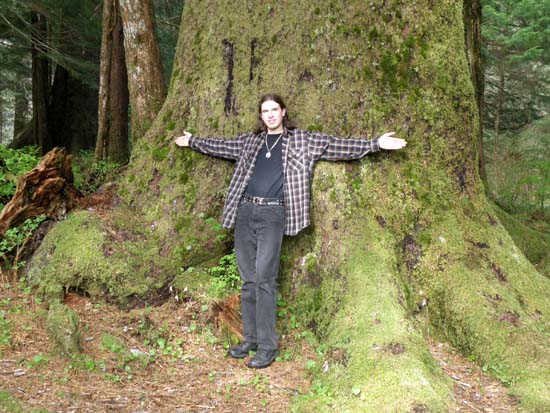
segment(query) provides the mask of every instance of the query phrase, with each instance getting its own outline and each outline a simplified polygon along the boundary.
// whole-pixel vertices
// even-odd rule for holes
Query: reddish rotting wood
[[[42,216],[50,218],[60,218],[76,206],[82,195],[73,185],[74,179],[71,166],[71,156],[67,154],[64,149],[56,147],[46,154],[36,167],[19,178],[16,191],[12,198],[0,213],[0,237],[10,228],[23,222],[27,219]]]

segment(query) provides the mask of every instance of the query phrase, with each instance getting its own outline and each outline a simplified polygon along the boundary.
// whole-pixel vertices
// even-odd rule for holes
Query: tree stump
[[[46,154],[35,168],[25,174],[19,179],[15,193],[11,200],[5,206],[0,214],[0,236],[3,236],[8,229],[23,222],[27,219],[42,216],[50,218],[58,218],[63,216],[76,205],[81,194],[73,185],[74,179],[71,166],[71,156],[66,154],[64,149],[56,147]]]

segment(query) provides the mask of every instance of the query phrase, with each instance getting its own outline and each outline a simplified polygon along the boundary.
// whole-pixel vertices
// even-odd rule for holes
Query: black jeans
[[[235,230],[235,249],[238,267],[243,283],[241,291],[241,309],[243,324],[243,333],[245,340],[257,344],[260,349],[273,350],[278,349],[278,337],[275,330],[277,298],[277,279],[280,260],[280,252],[284,230],[285,218],[285,207],[281,205],[259,205],[242,201],[238,208]]]

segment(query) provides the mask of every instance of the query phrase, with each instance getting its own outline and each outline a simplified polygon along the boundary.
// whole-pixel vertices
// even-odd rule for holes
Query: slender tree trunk
[[[143,136],[150,126],[162,104],[166,95],[161,58],[155,31],[153,5],[151,0],[120,0],[120,5],[124,30],[124,42],[130,95],[131,117],[131,130],[132,142],[135,142]]]
[[[21,78],[19,83],[18,81],[18,86],[15,92],[14,122],[13,136],[14,140],[18,134],[24,130],[28,122],[27,113],[29,109],[29,102],[26,96],[24,88],[22,84],[23,80]]]
[[[40,147],[43,154],[53,148],[53,143],[51,138],[48,133],[47,109],[48,105],[49,85],[49,66],[47,58],[43,56],[44,44],[47,40],[46,27],[46,18],[39,13],[33,12],[31,17],[32,33],[31,37],[32,57],[32,88],[33,110],[33,138],[35,143]]]
[[[105,0],[103,12],[103,28],[101,52],[98,119],[98,129],[95,154],[96,159],[107,159],[124,164],[129,157],[128,122],[129,92],[124,50],[122,22],[119,9],[118,0]]]
[[[478,111],[479,123],[479,131],[477,143],[478,151],[478,164],[480,176],[485,183],[486,181],[486,175],[483,142],[483,130],[482,126],[483,114],[484,78],[484,65],[481,52],[481,25],[482,9],[481,0],[464,0],[465,41],[471,77],[475,88]]]
[[[495,134],[494,141],[494,146],[495,156],[499,158],[499,152],[500,150],[499,143],[501,124],[501,119],[503,107],[505,96],[505,75],[503,67],[499,65],[497,70],[499,81],[496,101],[494,130]]]

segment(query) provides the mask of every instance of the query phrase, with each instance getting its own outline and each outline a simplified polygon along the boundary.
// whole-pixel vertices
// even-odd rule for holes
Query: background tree
[[[504,130],[517,129],[547,113],[550,102],[549,72],[550,56],[547,45],[550,41],[550,22],[547,17],[550,13],[550,0],[539,1],[483,0],[483,33],[486,63],[486,80],[485,104],[487,108],[484,121],[488,132],[494,130],[494,145],[498,146],[500,132]]]
[[[153,4],[151,0],[119,0],[122,20],[124,29],[124,46],[130,96],[131,114],[131,136],[134,143],[145,134],[154,119],[164,100],[166,93],[166,88],[164,82],[161,57],[155,30]]]
[[[47,47],[47,36],[46,17],[34,11],[31,15],[31,28],[32,32],[31,37],[32,69],[32,91],[33,125],[32,129],[33,133],[33,143],[39,146],[42,150],[43,155],[53,147],[53,142],[48,131],[48,119],[47,115],[50,80],[49,76],[50,72],[48,59],[43,52]]]
[[[313,226],[295,238],[285,239],[281,281],[284,297],[291,300],[303,322],[316,332],[325,350],[327,371],[314,376],[314,388],[332,390],[296,402],[307,411],[451,411],[455,408],[449,385],[428,353],[426,343],[433,334],[442,337],[508,385],[526,411],[548,411],[550,407],[547,379],[550,373],[550,354],[547,331],[550,327],[550,281],[535,270],[501,226],[478,178],[477,143],[480,131],[476,99],[464,45],[468,1],[414,3],[394,1],[321,1],[297,1],[287,8],[283,3],[261,4],[247,2],[187,1],[183,14],[170,91],[164,105],[146,136],[138,141],[118,194],[122,199],[108,224],[86,210],[54,226],[28,267],[27,278],[38,285],[48,299],[58,298],[73,285],[95,297],[104,293],[124,304],[137,295],[145,301],[162,285],[200,289],[201,270],[230,248],[230,238],[216,226],[233,164],[176,148],[172,140],[185,128],[204,135],[233,135],[255,124],[257,98],[271,89],[285,95],[291,112],[303,128],[337,134],[373,137],[392,129],[409,142],[406,151],[392,154],[382,153],[354,163],[319,163],[313,182]],[[70,251],[59,246],[56,239],[72,239]],[[113,241],[112,231],[125,231],[124,242]]]
[[[110,159],[116,162],[125,163],[129,158],[128,124],[129,102],[128,81],[124,51],[124,37],[118,0],[106,0],[103,7],[102,38],[100,76],[99,90],[98,127],[95,154],[96,159]]]
[[[544,274],[550,274],[547,266],[541,265],[548,253],[548,243],[550,232],[547,196],[548,176],[546,172],[550,167],[546,145],[550,89],[548,44],[550,29],[547,17],[550,10],[550,1],[508,1],[484,0],[482,32],[486,71],[486,92],[484,98],[484,139],[487,149],[487,188],[491,198],[496,202],[499,217],[518,245],[530,260]]]

